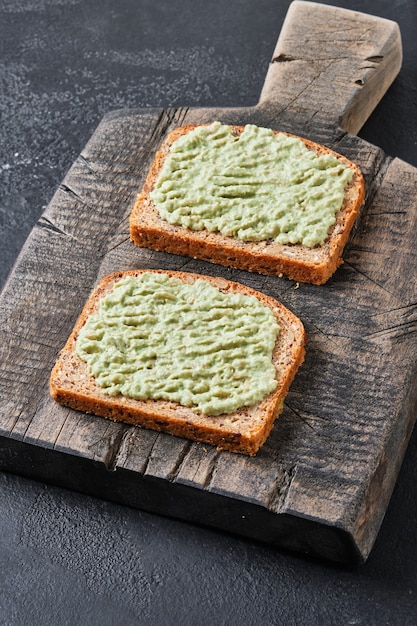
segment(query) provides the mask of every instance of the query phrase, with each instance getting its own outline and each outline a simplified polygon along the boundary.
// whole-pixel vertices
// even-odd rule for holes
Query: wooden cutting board
[[[393,22],[324,5],[296,1],[290,7],[257,105],[249,108],[207,109],[149,109],[117,111],[106,116],[68,173],[28,239],[0,298],[1,345],[0,376],[0,469],[47,481],[134,507],[222,529],[284,548],[345,562],[360,562],[368,557],[388,504],[416,416],[417,244],[417,170],[355,136],[401,68],[401,44],[398,26]],[[218,451],[212,447],[87,415],[57,405],[48,397],[49,372],[95,282],[110,271],[133,268],[168,268],[221,276],[245,283],[280,300],[303,320],[308,336],[307,355],[287,398],[285,410],[263,448],[255,458]],[[284,278],[260,276],[183,257],[136,248],[129,240],[128,215],[158,146],[171,129],[182,124],[216,121],[235,124],[250,123],[293,132],[332,147],[360,165],[368,184],[366,205],[344,255],[345,263],[325,286],[297,284]]]

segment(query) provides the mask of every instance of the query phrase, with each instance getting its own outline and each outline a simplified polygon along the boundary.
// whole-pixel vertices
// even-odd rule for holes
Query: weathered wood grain
[[[280,119],[288,114],[303,118],[304,129],[316,126],[316,116],[327,118],[331,125],[356,134],[367,119],[398,73],[402,62],[400,30],[397,24],[384,19],[376,19],[355,11],[341,11],[330,6],[318,6],[309,2],[294,2],[289,9],[270,66],[261,95],[260,102],[266,106],[270,102],[275,113]]]
[[[259,104],[248,108],[117,111],[105,117],[64,180],[31,235],[0,298],[0,467],[151,511],[209,525],[281,546],[342,561],[365,560],[382,521],[415,419],[417,399],[416,222],[417,170],[353,135],[392,81],[402,59],[397,25],[379,19],[316,4],[295,2],[291,7],[268,72]],[[245,283],[282,301],[304,321],[308,338],[307,355],[287,397],[285,409],[268,440],[255,458],[217,451],[213,447],[79,413],[57,405],[48,396],[49,372],[94,284],[108,272],[133,268],[169,268],[222,276]],[[225,268],[205,262],[135,247],[129,240],[128,216],[159,144],[171,129],[183,123],[208,122],[218,119],[227,123],[252,123],[295,132],[331,146],[359,164],[366,179],[367,201],[344,255],[345,263],[328,283],[321,287]]]

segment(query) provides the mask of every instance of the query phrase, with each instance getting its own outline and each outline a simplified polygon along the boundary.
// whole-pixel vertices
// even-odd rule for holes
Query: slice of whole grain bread
[[[353,170],[353,178],[346,188],[344,202],[337,214],[335,223],[330,229],[324,244],[311,248],[298,244],[281,244],[273,240],[247,242],[232,236],[226,236],[218,232],[198,231],[171,224],[162,218],[150,196],[172,145],[176,140],[196,128],[196,124],[177,128],[164,141],[156,155],[142,190],[137,198],[130,217],[130,238],[136,245],[186,256],[262,274],[284,276],[297,281],[323,285],[342,263],[341,256],[350,234],[352,228],[364,202],[365,192],[364,179],[358,166],[328,148],[300,137],[306,147],[319,155],[331,154]],[[231,126],[232,132],[237,136],[243,132],[244,126]]]
[[[305,356],[305,332],[302,322],[291,312],[276,300],[241,284],[223,279],[165,270],[134,270],[117,272],[106,277],[99,283],[87,302],[65,346],[59,355],[50,377],[50,394],[55,400],[74,409],[172,434],[215,445],[220,449],[254,455],[267,438],[277,417],[283,409],[283,402],[292,381]],[[261,401],[252,406],[242,408],[232,413],[215,416],[204,415],[173,401],[157,400],[137,400],[120,395],[114,396],[106,395],[88,371],[87,363],[78,356],[75,349],[79,332],[89,316],[97,310],[101,298],[111,291],[116,283],[125,276],[137,276],[150,271],[175,277],[184,282],[192,283],[198,279],[204,279],[224,293],[237,293],[256,297],[263,305],[270,308],[280,328],[273,352],[272,360],[276,371],[277,388]]]

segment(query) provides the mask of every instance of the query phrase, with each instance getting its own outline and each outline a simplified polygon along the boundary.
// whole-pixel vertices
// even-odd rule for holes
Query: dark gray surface
[[[417,624],[417,505],[415,500],[417,436],[414,432],[385,521],[368,562],[358,570],[348,570],[282,553],[249,541],[132,510],[9,475],[0,475],[0,625],[53,624],[410,624]],[[104,113],[122,107],[163,106],[221,106],[248,105],[256,102],[289,2],[237,0],[120,1],[68,0],[0,0],[0,180],[0,285],[5,280],[17,253],[63,176],[92,133]],[[402,72],[360,134],[392,155],[417,166],[417,4],[412,0],[359,0],[355,2],[325,2],[397,20],[403,36],[404,60]]]

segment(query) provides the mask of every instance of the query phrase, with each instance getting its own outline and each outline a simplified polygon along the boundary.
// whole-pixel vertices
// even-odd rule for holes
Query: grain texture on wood
[[[291,4],[269,67],[260,101],[265,107],[269,103],[278,115],[304,116],[306,127],[316,124],[314,118],[318,115],[326,118],[329,126],[340,127],[348,132],[357,133],[365,122],[398,73],[402,60],[401,36],[397,23],[356,12],[297,0]]]
[[[397,26],[384,20],[321,5],[296,1],[290,9],[259,103],[250,108],[117,111],[106,116],[60,186],[29,239],[0,298],[0,468],[49,481],[154,512],[212,526],[288,548],[344,562],[366,560],[381,524],[416,416],[417,401],[416,220],[417,170],[346,131],[357,130],[394,78],[401,58]],[[241,282],[278,299],[303,320],[308,338],[306,361],[294,379],[283,413],[265,444],[254,459],[217,450],[212,447],[83,414],[56,405],[48,395],[49,372],[92,288],[106,273],[133,268],[170,269],[220,276]],[[330,146],[358,164],[366,176],[367,201],[346,248],[343,264],[326,286],[316,286],[229,269],[190,258],[135,247],[129,240],[128,217],[157,148],[170,130],[182,124],[216,121],[237,124],[252,123],[297,133]]]

